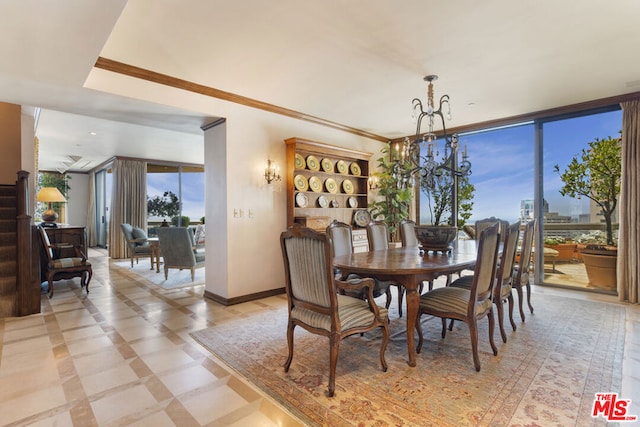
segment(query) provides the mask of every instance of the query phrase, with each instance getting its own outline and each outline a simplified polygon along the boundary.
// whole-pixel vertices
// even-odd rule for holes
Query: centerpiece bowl
[[[452,243],[457,236],[458,228],[453,226],[429,225],[416,225],[415,228],[416,236],[420,244],[421,249],[426,252],[431,251],[438,252],[436,251],[447,252],[452,251]]]

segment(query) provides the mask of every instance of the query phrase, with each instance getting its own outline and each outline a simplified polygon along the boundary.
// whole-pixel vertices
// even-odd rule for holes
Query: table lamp
[[[52,203],[57,202],[66,202],[66,199],[56,187],[44,187],[38,192],[37,197],[37,201],[44,202],[48,202],[48,209],[42,215],[43,223],[42,221],[41,226],[46,227],[57,227],[56,222],[58,215],[52,208]]]

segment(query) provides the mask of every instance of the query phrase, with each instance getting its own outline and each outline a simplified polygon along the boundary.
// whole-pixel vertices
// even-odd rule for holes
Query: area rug
[[[392,339],[386,353],[388,372],[382,372],[379,363],[379,335],[351,336],[342,341],[338,361],[335,396],[329,399],[324,395],[328,382],[328,339],[308,333],[301,328],[295,329],[294,358],[288,374],[282,369],[287,356],[286,327],[287,313],[286,304],[276,310],[192,333],[194,339],[298,417],[308,426],[506,426],[582,426],[607,424],[602,417],[592,419],[591,412],[596,392],[620,392],[624,338],[625,311],[624,306],[537,294],[533,299],[535,314],[527,316],[525,324],[516,316],[518,330],[514,332],[508,327],[508,343],[502,343],[497,328],[495,338],[499,351],[498,356],[493,356],[488,341],[487,320],[480,322],[479,345],[482,368],[479,373],[474,370],[467,326],[457,321],[454,329],[442,340],[440,319],[422,317],[425,341],[415,369],[407,365],[405,321],[392,311],[391,318]]]
[[[164,271],[161,264],[160,272],[156,272],[156,269],[151,270],[149,260],[144,259],[137,263],[134,262],[134,266],[132,269],[130,260],[122,261],[113,261],[111,265],[117,267],[121,273],[155,285],[167,290],[189,287],[205,284],[205,268],[200,268],[195,270],[195,280],[191,281],[191,274],[190,270],[169,269],[168,278],[165,279]]]

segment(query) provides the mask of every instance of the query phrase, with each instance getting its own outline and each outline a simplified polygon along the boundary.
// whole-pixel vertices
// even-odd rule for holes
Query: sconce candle
[[[276,162],[271,160],[268,157],[267,164],[265,170],[264,177],[267,183],[270,184],[275,181],[280,181],[281,177],[279,173],[279,166],[277,166]]]

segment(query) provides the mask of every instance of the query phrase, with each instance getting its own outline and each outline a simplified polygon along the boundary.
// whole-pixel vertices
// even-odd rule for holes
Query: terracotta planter
[[[554,259],[558,262],[569,262],[577,259],[577,244],[573,243],[564,243],[560,244],[549,245],[545,244],[544,247],[556,250],[558,252],[558,256]]]
[[[617,275],[616,271],[617,255],[617,250],[589,249],[580,249],[585,266],[590,286],[612,290],[616,290],[617,286]]]

